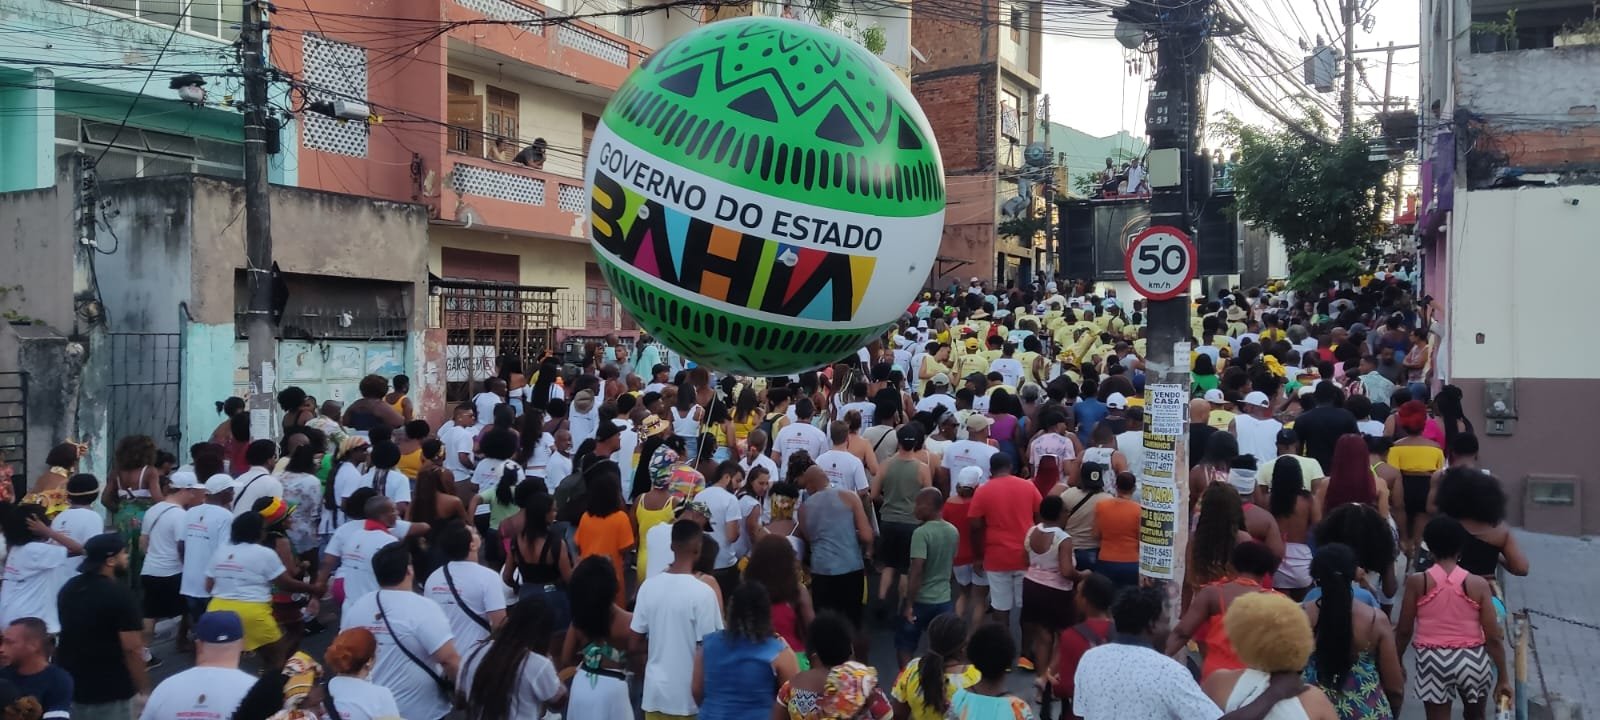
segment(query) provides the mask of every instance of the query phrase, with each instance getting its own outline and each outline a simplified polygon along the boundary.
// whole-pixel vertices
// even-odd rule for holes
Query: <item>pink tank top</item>
[[[1421,648],[1468,648],[1484,645],[1485,638],[1480,620],[1480,604],[1465,593],[1464,583],[1469,576],[1467,571],[1457,566],[1447,575],[1441,566],[1435,565],[1426,570],[1426,576],[1432,587],[1418,600],[1416,624],[1417,628],[1412,645]]]

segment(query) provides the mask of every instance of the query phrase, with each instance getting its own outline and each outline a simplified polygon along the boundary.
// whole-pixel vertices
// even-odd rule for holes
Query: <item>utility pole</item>
[[[1345,63],[1343,82],[1342,111],[1342,127],[1341,134],[1347,136],[1353,131],[1355,119],[1355,77],[1357,60],[1355,56],[1355,32],[1357,21],[1357,0],[1341,0],[1341,11],[1343,22],[1343,52]]]
[[[1059,265],[1059,259],[1057,255],[1057,244],[1053,230],[1053,217],[1055,206],[1054,168],[1052,163],[1042,169],[1046,174],[1043,185],[1045,198],[1044,217],[1045,249],[1045,261],[1042,269],[1047,282],[1053,281]],[[1041,99],[1040,115],[1042,119],[1043,142],[1047,155],[1054,152],[1049,140],[1050,136],[1050,98],[1048,94],[1044,94]]]
[[[248,342],[249,407],[252,439],[273,437],[272,411],[275,379],[276,338],[272,314],[272,270],[273,260],[267,154],[268,132],[277,132],[268,122],[267,62],[265,40],[269,4],[262,0],[245,0],[240,40],[244,89],[244,183],[246,259],[248,302],[245,319]]]
[[[1203,111],[1200,75],[1208,64],[1210,0],[1153,0],[1129,4],[1118,18],[1141,25],[1157,39],[1154,83],[1149,100],[1146,121],[1150,141],[1147,170],[1151,179],[1150,226],[1170,226],[1194,237],[1194,199],[1191,195],[1191,173]],[[1171,483],[1171,512],[1156,513],[1147,502],[1143,522],[1170,525],[1170,550],[1151,543],[1160,552],[1170,551],[1171,577],[1157,580],[1166,590],[1168,614],[1174,621],[1179,617],[1188,541],[1187,426],[1181,424],[1178,434],[1156,435],[1148,427],[1143,441],[1148,452],[1172,452],[1171,468],[1153,468],[1147,464],[1141,483]],[[1186,289],[1171,299],[1148,302],[1148,341],[1145,362],[1149,383],[1189,385],[1190,294]],[[1186,407],[1181,418],[1188,420]]]

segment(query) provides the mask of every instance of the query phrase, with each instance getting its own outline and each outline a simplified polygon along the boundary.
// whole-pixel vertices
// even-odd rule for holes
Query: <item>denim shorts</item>
[[[954,606],[953,602],[948,601],[941,603],[913,603],[914,621],[910,622],[901,617],[895,635],[895,645],[897,650],[909,653],[916,652],[921,636],[935,618],[944,613],[953,612]]]
[[[571,625],[571,613],[570,602],[567,592],[563,587],[553,584],[535,584],[525,583],[520,586],[518,593],[519,602],[537,597],[543,603],[549,615],[551,632],[565,632]]]

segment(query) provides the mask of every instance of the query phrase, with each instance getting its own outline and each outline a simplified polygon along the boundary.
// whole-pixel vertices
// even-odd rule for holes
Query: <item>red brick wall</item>
[[[1509,132],[1500,128],[1496,145],[1508,156],[1507,165],[1514,167],[1558,170],[1572,167],[1600,165],[1600,124]]]
[[[923,79],[912,78],[912,90],[928,118],[937,139],[947,175],[994,170],[993,148],[997,130],[995,75],[990,73],[975,71]]]
[[[911,43],[926,59],[917,61],[913,69],[914,73],[995,61],[998,56],[999,34],[997,0],[980,0],[976,2],[958,4],[960,9],[952,10],[949,3],[913,2]],[[982,26],[976,22],[980,5],[986,6],[990,23]]]

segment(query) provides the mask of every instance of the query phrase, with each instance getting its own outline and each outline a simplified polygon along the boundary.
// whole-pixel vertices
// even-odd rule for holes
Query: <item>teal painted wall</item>
[[[215,403],[234,393],[235,343],[235,327],[233,323],[221,324],[188,323],[184,330],[184,346],[181,393],[183,438],[179,448],[185,451],[193,444],[207,440],[223,418],[216,412]]]
[[[239,80],[233,74],[231,41],[183,32],[58,0],[0,0],[0,36],[5,38],[7,58],[28,59],[28,63],[0,62],[0,192],[49,186],[54,174],[54,115],[59,112],[118,124],[126,117],[129,126],[242,143],[242,116],[224,103],[226,97],[242,97]],[[173,76],[194,72],[207,77],[208,106],[196,108],[179,101],[167,84]],[[296,185],[294,157],[297,133],[291,123],[282,131],[283,153],[269,162],[271,183]],[[38,67],[54,74],[53,92],[34,77]],[[276,101],[286,104],[280,88]]]

